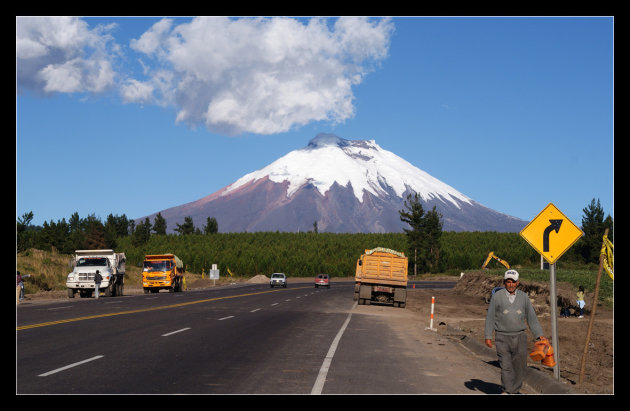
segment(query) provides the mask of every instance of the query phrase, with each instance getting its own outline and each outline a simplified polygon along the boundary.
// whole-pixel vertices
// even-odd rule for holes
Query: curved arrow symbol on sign
[[[556,233],[558,233],[561,225],[563,221],[563,219],[552,219],[548,221],[551,223],[544,231],[543,236],[543,252],[549,252],[549,236],[551,232],[555,230]]]

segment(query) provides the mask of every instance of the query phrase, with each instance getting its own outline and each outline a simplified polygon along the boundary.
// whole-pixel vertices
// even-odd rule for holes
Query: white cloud
[[[391,30],[376,30],[363,19],[351,18],[345,18],[336,20],[335,27],[335,36],[345,52],[354,59],[360,62],[365,59],[381,59],[387,56],[390,34]]]
[[[114,73],[106,47],[111,38],[107,33],[112,27],[101,27],[91,30],[85,22],[75,17],[16,17],[16,63],[18,92],[27,89],[45,93],[62,92],[66,93],[81,92],[101,92],[114,84]]]
[[[234,135],[243,133],[270,134],[287,131],[314,121],[343,122],[355,115],[353,88],[381,61],[387,57],[393,25],[390,19],[342,18],[337,19],[245,18],[200,17],[179,25],[172,19],[162,19],[136,39],[132,39],[126,49],[115,43],[110,34],[116,25],[101,25],[91,29],[85,21],[71,17],[17,17],[16,22],[16,59],[18,92],[28,89],[43,93],[102,92],[118,84],[123,103],[153,104],[173,107],[176,112],[175,121],[195,127],[204,126],[213,132]],[[140,61],[143,78],[132,78],[114,70],[114,63],[119,56],[121,61]],[[121,55],[123,50],[138,52],[140,57]]]
[[[150,83],[142,82],[132,79],[128,79],[121,87],[120,93],[122,97],[124,102],[133,103],[149,103],[153,101],[153,87]]]
[[[154,24],[154,25],[138,39],[132,39],[130,43],[130,47],[145,54],[152,54],[158,50],[161,44],[167,37],[171,29],[172,23],[172,19],[163,19]]]
[[[250,18],[234,19],[214,17],[202,17],[174,27],[171,20],[163,18],[137,40],[131,41],[131,47],[146,54],[148,58],[155,58],[160,68],[160,76],[164,76],[163,70],[170,70],[173,75],[169,82],[160,81],[162,103],[177,107],[177,120],[194,126],[202,124],[212,131],[228,134],[252,133],[267,134],[282,132],[315,121],[343,122],[354,115],[352,86],[360,83],[372,64],[386,58],[393,26],[389,19],[339,18],[331,28],[324,19],[311,19],[304,23],[291,18]],[[143,84],[157,84],[154,77]]]
[[[43,80],[43,89],[47,92],[56,92],[54,91],[70,93],[80,91],[82,86],[82,76],[81,61],[78,59],[74,59],[60,64],[50,64],[43,68],[39,72],[39,78]]]

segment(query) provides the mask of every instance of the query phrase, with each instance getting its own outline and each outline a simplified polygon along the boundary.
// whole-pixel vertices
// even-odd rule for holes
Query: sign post
[[[556,363],[554,366],[554,377],[559,381],[559,345],[557,329],[557,302],[556,279],[556,275],[555,271],[556,265],[554,263],[549,265],[550,279],[550,303],[551,317],[552,339],[552,343],[555,348],[555,357]]]
[[[209,270],[209,279],[212,279],[213,281],[213,286],[217,285],[216,284],[216,280],[219,279],[219,271],[217,268],[217,264],[212,264],[212,268],[213,269]]]
[[[552,344],[554,349],[556,364],[554,367],[554,377],[559,380],[559,353],[557,329],[557,302],[555,262],[583,235],[581,229],[572,222],[558,209],[550,202],[519,234],[550,263],[550,301],[552,336]]]

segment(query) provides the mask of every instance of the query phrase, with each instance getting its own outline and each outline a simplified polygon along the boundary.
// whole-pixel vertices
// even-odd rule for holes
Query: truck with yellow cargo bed
[[[365,250],[365,252],[357,261],[356,265],[354,299],[359,305],[367,304],[371,304],[372,301],[382,303],[390,303],[397,307],[405,308],[406,302],[406,296],[408,260],[402,252],[380,247],[369,250]]]
[[[155,293],[162,289],[166,289],[170,292],[180,292],[184,290],[184,266],[182,261],[174,254],[156,254],[152,255],[146,255],[143,263],[142,282],[144,293]]]

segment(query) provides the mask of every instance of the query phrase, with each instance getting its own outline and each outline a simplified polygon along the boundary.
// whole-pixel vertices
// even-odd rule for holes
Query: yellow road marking
[[[131,314],[158,310],[185,306],[207,302],[233,298],[243,297],[261,294],[273,292],[278,292],[283,290],[271,290],[266,291],[230,296],[218,297],[170,305],[155,307],[119,312],[72,318],[68,319],[40,323],[16,327],[16,331],[65,323],[80,321],[84,320],[108,317],[114,316]],[[299,288],[305,288],[304,286]]]

